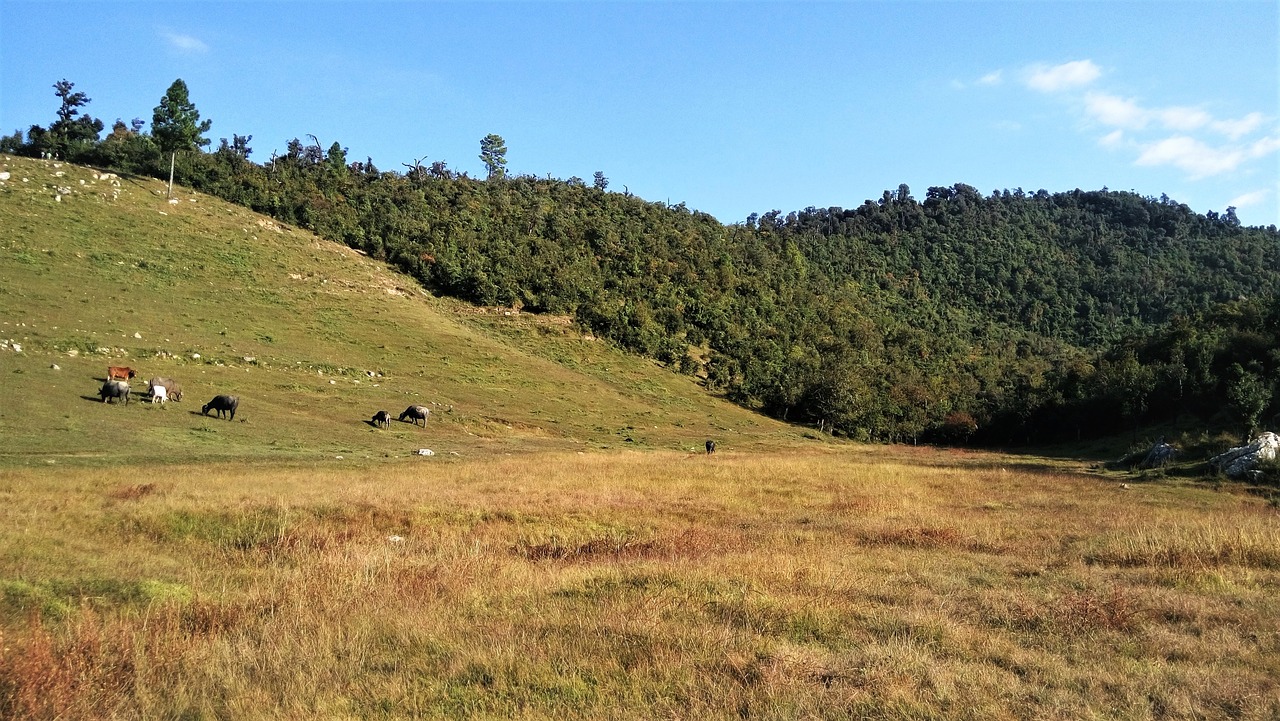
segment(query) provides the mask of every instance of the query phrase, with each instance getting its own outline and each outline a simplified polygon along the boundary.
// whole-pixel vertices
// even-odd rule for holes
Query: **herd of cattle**
[[[113,399],[122,400],[128,405],[131,389],[128,381],[136,377],[136,371],[128,367],[110,366],[108,370],[107,377],[99,392],[102,402],[107,403]],[[163,403],[169,400],[180,401],[182,396],[181,386],[170,378],[156,377],[147,382],[151,403]],[[216,412],[216,417],[223,418],[225,413],[230,420],[234,420],[239,401],[237,396],[220,394],[202,406],[202,415],[207,415],[211,410]],[[397,417],[400,422],[408,421],[417,425],[420,420],[425,429],[430,413],[429,409],[421,405],[411,405]],[[378,410],[369,422],[376,427],[388,428],[392,415],[385,410]],[[706,440],[706,452],[711,455],[716,449],[716,441]]]
[[[130,380],[136,377],[136,371],[128,367],[109,366],[107,377],[98,393],[103,403],[122,400],[127,406],[131,392]],[[146,382],[151,403],[163,403],[169,400],[180,401],[182,396],[181,386],[172,379],[157,376]],[[238,396],[220,394],[202,406],[201,414],[207,416],[210,411],[215,411],[217,419],[226,416],[230,420],[234,420],[239,401]],[[410,405],[397,419],[403,423],[406,419],[417,425],[420,420],[425,429],[430,413],[429,409],[421,405]],[[370,419],[373,425],[384,428],[389,426],[391,416],[386,410],[380,410]]]

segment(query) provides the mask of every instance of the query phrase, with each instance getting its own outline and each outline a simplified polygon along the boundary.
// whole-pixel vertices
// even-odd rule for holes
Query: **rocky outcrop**
[[[1275,460],[1280,452],[1280,436],[1273,432],[1264,432],[1248,445],[1234,448],[1210,459],[1209,464],[1212,469],[1221,472],[1229,478],[1255,480],[1260,479],[1263,473],[1258,467],[1261,463]]]
[[[1173,446],[1162,440],[1154,444],[1143,459],[1138,465],[1139,468],[1146,469],[1160,468],[1172,462],[1179,451]]]

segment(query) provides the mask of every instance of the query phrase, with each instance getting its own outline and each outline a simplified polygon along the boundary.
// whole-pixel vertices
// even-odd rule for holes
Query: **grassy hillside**
[[[2,156],[0,170],[12,174],[0,187],[0,253],[0,339],[12,342],[0,352],[0,434],[7,438],[0,453],[2,464],[266,458],[285,460],[342,457],[347,461],[403,456],[422,446],[446,457],[550,447],[594,448],[624,446],[696,449],[709,437],[727,446],[805,442],[799,432],[709,396],[692,381],[583,336],[561,319],[482,309],[429,296],[415,282],[354,251],[212,198],[179,189],[176,203],[167,202],[162,182],[135,178],[103,178],[89,169],[58,163]],[[102,405],[96,395],[108,364],[138,368],[135,391],[151,376],[172,376],[185,386],[184,401],[163,407],[132,403],[127,408]],[[428,405],[434,414],[426,431],[400,423],[383,432],[364,422],[379,408],[398,413],[416,402]],[[218,392],[238,394],[242,402],[235,423],[199,416],[200,406]]]

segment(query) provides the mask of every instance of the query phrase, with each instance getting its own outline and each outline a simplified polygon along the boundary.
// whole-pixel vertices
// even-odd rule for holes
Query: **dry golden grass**
[[[730,718],[1275,718],[1280,715],[1280,522],[1274,508],[1250,497],[1163,485],[1119,486],[1044,463],[928,450],[851,448],[788,454],[556,453],[354,469],[215,467],[0,472],[0,580],[4,590],[0,715],[13,718]]]

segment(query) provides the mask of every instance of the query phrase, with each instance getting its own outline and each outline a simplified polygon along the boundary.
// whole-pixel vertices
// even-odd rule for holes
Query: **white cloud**
[[[1215,121],[1209,123],[1210,127],[1233,140],[1237,139],[1252,132],[1260,127],[1264,121],[1264,116],[1258,112],[1253,112],[1240,119]]]
[[[1146,108],[1134,100],[1100,92],[1089,92],[1084,99],[1085,114],[1091,119],[1104,125],[1129,130],[1142,130],[1153,124],[1168,130],[1184,133],[1206,129],[1236,140],[1259,129],[1265,121],[1264,115],[1256,111],[1238,119],[1219,120],[1201,108],[1185,106],[1172,106],[1161,108]]]
[[[181,52],[188,53],[204,53],[209,50],[209,46],[199,39],[193,36],[184,34],[177,33],[165,30],[162,35],[172,48]]]
[[[976,82],[980,85],[991,86],[1002,84],[1003,79],[1003,73],[1000,69],[985,75]]]
[[[1158,109],[1153,112],[1163,126],[1172,130],[1187,132],[1204,127],[1213,121],[1212,116],[1198,108],[1173,106],[1168,108]]]
[[[1268,137],[1243,147],[1237,146],[1213,147],[1197,139],[1186,136],[1174,136],[1157,142],[1143,145],[1141,153],[1135,163],[1141,166],[1156,166],[1169,165],[1186,171],[1193,180],[1233,171],[1247,161],[1264,157],[1280,149],[1280,138]]]
[[[1057,92],[1088,85],[1101,76],[1101,69],[1089,59],[1069,62],[1054,66],[1040,64],[1027,67],[1025,81],[1028,87],[1043,92]]]
[[[1085,105],[1086,113],[1092,118],[1106,125],[1129,129],[1142,129],[1149,123],[1150,112],[1137,105],[1134,101],[1103,93],[1088,93],[1085,98]]]
[[[1247,176],[1249,163],[1280,152],[1280,133],[1267,127],[1275,118],[1260,112],[1251,112],[1236,118],[1217,118],[1208,105],[1146,105],[1141,98],[1118,95],[1094,84],[1104,73],[1092,60],[1078,60],[1056,65],[1042,63],[1024,66],[1016,78],[1029,89],[1056,95],[1063,100],[1059,107],[1070,110],[1083,122],[1079,129],[1094,135],[1098,147],[1128,155],[1136,166],[1171,168],[1182,172],[1191,181],[1242,171]],[[1233,205],[1240,207],[1274,195],[1243,194]],[[977,83],[992,84],[1000,82],[1003,75],[998,71],[985,76]]]
[[[1249,148],[1249,155],[1253,158],[1260,158],[1280,150],[1280,137],[1269,136],[1260,139],[1252,144]]]
[[[1261,204],[1270,196],[1271,191],[1267,189],[1261,189],[1245,193],[1227,202],[1227,207],[1234,207],[1240,209]]]

